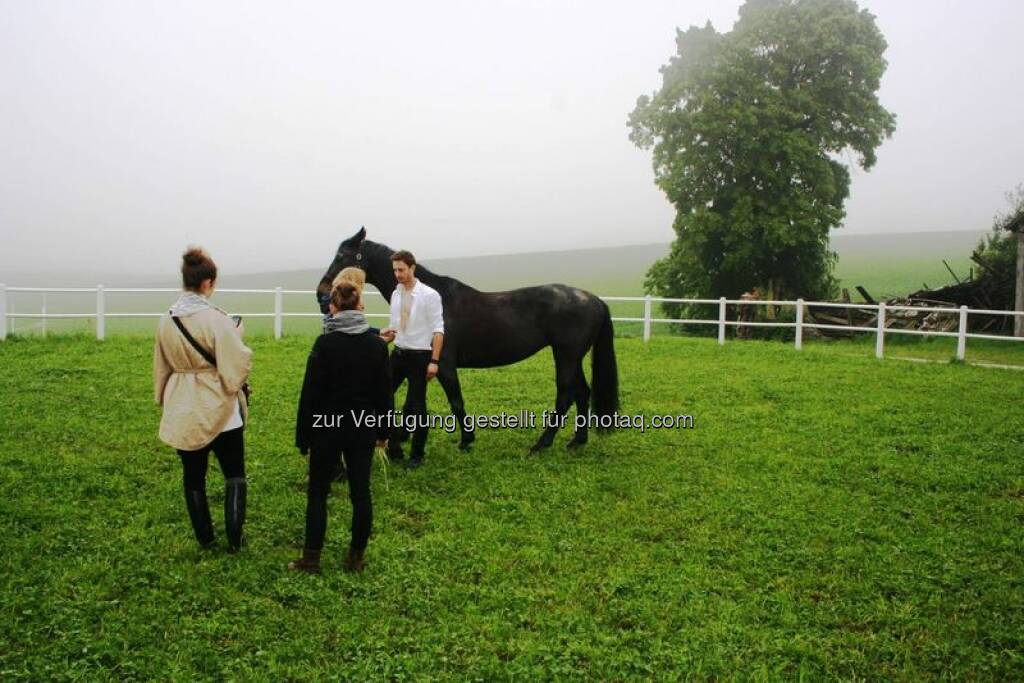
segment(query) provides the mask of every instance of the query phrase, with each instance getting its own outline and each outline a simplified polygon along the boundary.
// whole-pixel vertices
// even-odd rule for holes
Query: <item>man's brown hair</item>
[[[400,260],[404,262],[407,266],[411,267],[416,265],[416,260],[412,253],[406,250],[400,250],[392,254],[390,258],[392,262]]]
[[[360,296],[359,288],[351,282],[343,281],[333,288],[331,292],[331,302],[337,311],[353,310],[358,307]]]
[[[217,266],[207,253],[201,247],[190,246],[182,256],[182,263],[181,270],[184,289],[197,292],[203,281],[207,279],[216,280],[217,274]]]

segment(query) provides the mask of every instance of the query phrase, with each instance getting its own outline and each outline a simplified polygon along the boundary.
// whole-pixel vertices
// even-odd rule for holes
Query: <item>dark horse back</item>
[[[486,368],[511,364],[528,358],[548,345],[558,349],[587,349],[596,341],[603,319],[605,305],[599,298],[583,290],[559,284],[528,287],[504,292],[471,292],[458,297],[453,307],[446,309],[446,327],[450,318],[455,336],[455,353],[460,367]]]

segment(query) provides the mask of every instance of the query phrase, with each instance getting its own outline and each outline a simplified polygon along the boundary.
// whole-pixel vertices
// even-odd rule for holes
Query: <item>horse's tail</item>
[[[593,346],[592,355],[592,411],[596,416],[612,415],[617,412],[619,405],[617,366],[614,347],[614,334],[610,311],[606,303],[602,302],[604,313],[600,328]]]

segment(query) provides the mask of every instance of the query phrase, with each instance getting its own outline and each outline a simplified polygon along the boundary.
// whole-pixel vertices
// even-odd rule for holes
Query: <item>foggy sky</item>
[[[711,21],[720,32],[731,29],[740,2],[323,2],[65,2],[0,0],[0,276],[29,269],[173,274],[186,243],[207,246],[224,271],[263,271],[325,266],[339,240],[366,225],[370,238],[432,258],[671,241],[673,210],[653,182],[650,154],[629,143],[626,120],[638,97],[660,86],[659,68],[674,52],[675,28]],[[1024,23],[1024,3],[999,0],[977,2],[866,0],[890,46],[879,99],[897,115],[897,132],[879,150],[877,166],[868,174],[855,168],[844,233],[985,229],[1005,206],[1004,193],[1024,179],[1019,32]]]

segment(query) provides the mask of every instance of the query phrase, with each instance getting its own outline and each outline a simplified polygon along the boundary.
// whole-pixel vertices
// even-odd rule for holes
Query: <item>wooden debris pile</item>
[[[924,310],[910,310],[902,308],[892,309],[887,308],[885,324],[887,329],[908,329],[926,331],[943,331],[956,332],[959,322],[959,314],[955,311],[950,313],[926,310],[932,308],[944,308],[954,306],[949,302],[914,295],[909,297],[894,297],[885,301],[887,307],[908,307],[919,308]],[[877,310],[860,308],[827,307],[808,305],[804,319],[810,323],[849,327],[877,329]],[[854,335],[855,331],[830,329],[808,328],[811,334],[819,333],[827,337],[844,337]],[[865,292],[861,292],[865,295],[865,304],[878,305],[876,301]],[[848,290],[844,290],[844,297],[839,303],[851,303]]]
[[[971,257],[979,268],[980,277],[975,277],[974,267],[966,279],[962,279],[943,261],[956,283],[952,285],[935,289],[924,288],[905,297],[896,297],[885,300],[886,307],[941,308],[958,309],[961,305],[972,309],[995,310],[1007,310],[1011,308],[1012,283],[1001,274],[997,278],[978,250]],[[948,313],[923,310],[886,310],[886,328],[954,332],[959,329],[959,312],[954,310]],[[813,306],[807,306],[805,320],[810,323],[852,327],[877,327],[877,311],[869,309]],[[970,314],[968,318],[968,332],[1011,333],[1013,328],[1013,316]],[[851,336],[855,332],[843,330],[807,328],[824,336]],[[877,305],[877,301],[862,287],[858,285],[857,289],[866,304]],[[844,289],[839,303],[852,303],[848,289]]]

